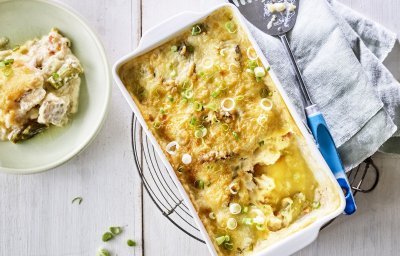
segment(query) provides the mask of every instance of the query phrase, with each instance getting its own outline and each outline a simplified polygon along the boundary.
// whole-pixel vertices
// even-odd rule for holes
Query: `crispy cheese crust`
[[[229,8],[222,8],[178,37],[123,65],[119,74],[142,114],[149,128],[154,135],[174,169],[195,207],[214,244],[219,255],[238,255],[251,253],[256,246],[268,239],[271,233],[285,229],[298,219],[319,207],[316,195],[319,185],[302,154],[299,143],[303,138],[268,73],[268,67],[264,67],[258,58],[248,38]],[[240,208],[238,213],[234,209],[238,203]]]

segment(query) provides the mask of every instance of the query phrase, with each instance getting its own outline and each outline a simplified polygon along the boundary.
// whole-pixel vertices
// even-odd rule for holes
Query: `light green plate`
[[[18,174],[29,174],[48,170],[64,163],[83,150],[93,139],[99,131],[106,116],[110,95],[110,81],[108,64],[101,44],[93,32],[77,15],[68,8],[52,2],[43,0],[0,0],[0,36],[7,36],[10,40],[11,46],[21,44],[27,40],[47,34],[53,26],[58,28],[62,34],[71,39],[73,51],[80,60],[86,73],[82,78],[79,112],[73,116],[73,120],[68,126],[61,128],[52,127],[48,130],[30,140],[16,145],[9,142],[0,142],[0,171]]]

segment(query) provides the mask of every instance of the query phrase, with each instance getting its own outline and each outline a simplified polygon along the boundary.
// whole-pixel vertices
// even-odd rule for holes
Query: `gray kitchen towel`
[[[395,134],[400,123],[400,85],[382,63],[396,42],[396,35],[378,24],[368,19],[334,0],[303,0],[300,4],[297,22],[289,37],[292,49],[310,92],[313,101],[317,103],[325,117],[345,166],[346,171],[358,165],[365,159],[373,154],[391,137]],[[267,35],[252,25],[248,24],[251,32],[259,45],[295,106],[298,112],[305,119],[301,95],[293,72],[280,40]],[[212,3],[223,2],[216,0],[208,0],[208,6]]]

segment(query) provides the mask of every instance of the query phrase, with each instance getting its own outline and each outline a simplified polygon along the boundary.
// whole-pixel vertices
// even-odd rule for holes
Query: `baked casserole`
[[[309,152],[304,138],[270,76],[268,66],[264,66],[242,26],[230,8],[224,7],[212,13],[200,23],[195,24],[182,34],[156,48],[126,62],[118,70],[118,75],[139,109],[148,127],[163,151],[192,202],[219,255],[247,255],[259,250],[315,221],[315,212],[330,212],[339,206],[339,195],[332,184],[326,185],[322,174],[317,175],[318,165]],[[307,216],[311,217],[296,226],[294,224]]]
[[[81,82],[80,76],[83,72],[80,62],[71,51],[71,43],[69,39],[61,35],[56,29],[52,29],[49,34],[37,39],[30,40],[20,46],[0,51],[0,140],[9,140],[15,143],[32,137],[43,131],[52,125],[62,127],[68,122],[72,114],[77,113],[80,86]]]

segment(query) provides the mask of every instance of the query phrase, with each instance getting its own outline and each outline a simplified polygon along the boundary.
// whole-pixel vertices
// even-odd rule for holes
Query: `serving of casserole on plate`
[[[78,111],[79,92],[81,81],[79,75],[84,72],[79,61],[70,49],[71,43],[69,39],[62,36],[57,29],[52,29],[50,33],[40,39],[34,39],[12,49],[0,50],[0,140],[9,140],[15,143],[31,138],[47,129],[51,125],[62,127],[68,122],[72,114]]]
[[[109,66],[102,46],[96,35],[74,11],[56,2],[40,0],[0,0],[0,37],[0,171],[16,174],[29,174],[49,170],[64,163],[85,149],[98,133],[104,122],[109,104],[110,92]]]
[[[223,5],[205,14],[186,14],[173,18],[144,36],[143,42],[135,52],[118,62],[114,68],[114,74],[118,84],[167,167],[178,183],[178,187],[189,205],[213,255],[256,255],[289,254],[303,247],[314,239],[322,225],[339,214],[344,206],[343,196],[336,182],[272,72],[266,60],[260,53],[237,11],[229,5]],[[175,33],[165,34],[166,30],[177,24],[185,24],[175,28]]]

